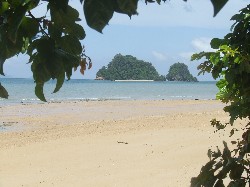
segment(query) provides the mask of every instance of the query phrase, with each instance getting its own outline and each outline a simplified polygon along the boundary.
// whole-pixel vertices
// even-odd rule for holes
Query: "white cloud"
[[[153,56],[158,60],[163,61],[167,59],[167,56],[164,54],[156,51],[152,51]]]
[[[190,62],[191,58],[191,57],[194,53],[198,53],[203,51],[207,52],[216,51],[210,47],[210,44],[211,38],[201,37],[200,38],[196,38],[194,39],[190,42],[192,47],[193,47],[193,51],[183,52],[179,53],[178,55],[185,60]]]
[[[191,44],[196,51],[198,52],[205,51],[205,52],[214,51],[210,46],[210,44],[211,38],[200,37],[202,38],[197,38],[191,41]]]

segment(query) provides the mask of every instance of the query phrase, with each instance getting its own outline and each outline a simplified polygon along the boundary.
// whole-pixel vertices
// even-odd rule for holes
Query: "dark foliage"
[[[205,166],[203,166],[199,175],[193,178],[191,182],[192,186],[224,186],[225,178],[229,182],[228,187],[241,187],[250,186],[250,123],[246,122],[246,125],[239,129],[233,127],[235,120],[244,118],[248,122],[250,118],[250,31],[250,5],[241,10],[239,14],[234,15],[231,19],[235,21],[232,27],[232,32],[228,34],[222,39],[214,38],[211,42],[211,47],[217,50],[214,52],[202,52],[198,54],[194,54],[192,57],[193,60],[202,59],[206,60],[197,68],[203,73],[207,72],[211,73],[215,79],[220,78],[216,85],[220,90],[216,97],[223,102],[229,104],[223,109],[230,114],[230,122],[223,124],[215,119],[211,120],[211,124],[219,130],[226,128],[227,126],[231,126],[230,136],[233,136],[235,131],[242,131],[242,138],[231,142],[236,147],[230,151],[227,145],[224,141],[224,150],[221,152],[220,150],[214,151],[209,150],[208,153],[210,160]]]

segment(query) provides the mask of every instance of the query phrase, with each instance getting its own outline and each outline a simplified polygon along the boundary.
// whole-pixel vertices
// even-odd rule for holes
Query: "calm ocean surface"
[[[215,96],[218,90],[216,86],[216,82],[199,82],[195,83],[181,82],[118,82],[108,81],[86,80],[74,80],[66,81],[61,89],[58,93],[52,94],[53,90],[55,86],[55,80],[45,84],[45,95],[48,101],[54,101],[87,100],[155,100],[159,100],[166,99],[164,100],[185,99],[215,99]],[[21,103],[37,103],[41,102],[35,97],[34,90],[35,85],[33,79],[6,79],[1,78],[0,81],[3,86],[8,90],[10,96],[8,100],[4,99],[0,99],[0,105],[5,105]]]

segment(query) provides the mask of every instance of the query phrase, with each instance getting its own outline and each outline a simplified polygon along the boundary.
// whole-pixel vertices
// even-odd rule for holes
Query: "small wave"
[[[49,101],[54,102],[69,101],[98,101],[113,100],[127,100],[132,98],[130,97],[99,97],[101,98],[95,97],[85,98],[81,97],[78,97],[74,98],[59,98],[61,99],[54,98],[50,98]]]
[[[169,97],[176,98],[192,98],[194,96],[171,96]]]
[[[40,99],[36,98],[24,98],[20,100],[24,101],[40,101]]]
[[[109,97],[106,99],[113,100],[120,100],[127,99],[131,99],[131,97]]]
[[[87,98],[78,97],[74,98],[63,98],[59,100],[70,100],[73,101],[77,100],[81,101],[88,100],[98,100],[98,98]],[[60,99],[56,99],[58,100]]]

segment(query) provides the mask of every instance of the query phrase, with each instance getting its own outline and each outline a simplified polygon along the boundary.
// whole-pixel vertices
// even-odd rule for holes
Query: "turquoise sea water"
[[[45,91],[45,95],[48,101],[58,101],[81,100],[159,100],[166,99],[164,100],[183,99],[215,99],[215,96],[218,90],[216,86],[216,82],[199,82],[195,83],[183,82],[120,82],[107,81],[86,80],[74,80],[66,81],[61,89],[58,93],[52,94],[53,90],[55,86],[55,81],[52,81],[46,84],[44,89]],[[0,105],[23,103],[27,103],[40,102],[36,97],[34,93],[34,89],[35,85],[33,79],[5,79],[1,78],[0,81],[3,86],[8,90],[10,96],[8,100],[4,99],[0,99]]]

